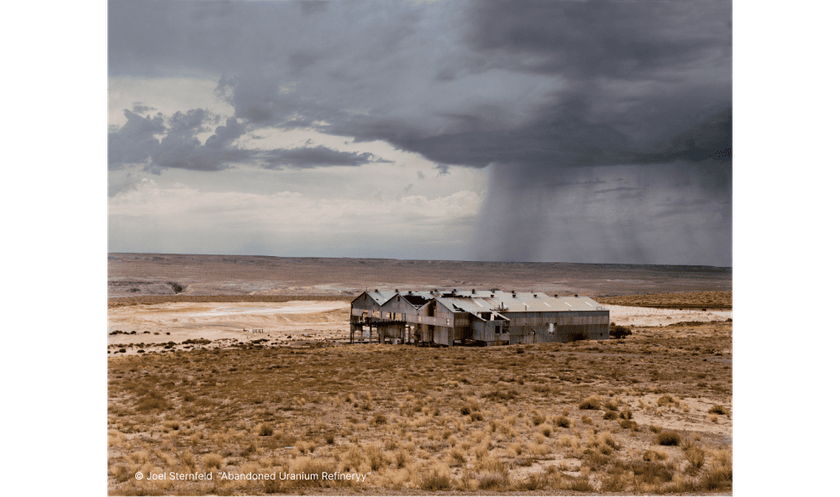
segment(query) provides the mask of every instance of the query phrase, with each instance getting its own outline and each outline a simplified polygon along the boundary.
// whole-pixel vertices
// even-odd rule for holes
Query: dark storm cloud
[[[561,167],[668,161],[677,158],[695,162],[714,153],[731,138],[731,127],[720,126],[714,143],[691,133],[708,133],[702,124],[731,109],[731,5],[727,2],[522,2],[480,1],[461,12],[462,3],[443,3],[425,6],[411,4],[283,2],[112,2],[109,11],[109,63],[112,74],[151,73],[191,68],[222,74],[218,93],[234,107],[238,119],[253,124],[300,127],[323,121],[325,130],[365,140],[382,139],[441,163],[482,167],[494,161]],[[436,108],[435,81],[489,77],[493,70],[555,78],[559,87],[550,97],[553,101],[512,124],[509,106],[470,102],[468,93],[447,112]],[[399,114],[389,111],[395,106],[405,106],[408,98],[418,103]],[[407,94],[401,86],[414,85],[418,91]],[[502,84],[488,79],[483,85]]]
[[[577,182],[598,182],[603,167],[634,166],[642,169],[660,166],[672,177],[659,188],[679,194],[682,188],[698,189],[716,202],[691,207],[714,217],[724,199],[717,192],[731,190],[732,111],[731,2],[521,1],[480,1],[468,2],[160,2],[110,1],[109,6],[109,72],[114,75],[149,76],[201,73],[218,78],[217,95],[235,108],[235,117],[202,146],[186,121],[184,131],[158,141],[138,128],[155,124],[136,115],[108,141],[114,163],[137,161],[145,146],[154,166],[216,170],[233,161],[255,161],[267,167],[322,165],[355,165],[370,158],[316,150],[246,153],[232,144],[249,126],[310,127],[362,141],[383,140],[436,162],[444,175],[450,166],[485,167],[493,162],[491,188],[482,218],[482,231],[496,238],[482,258],[525,261],[545,256],[548,239],[560,232],[607,248],[614,261],[656,262],[672,249],[667,242],[637,239],[648,220],[624,216],[619,230],[602,211],[587,211],[587,230],[610,226],[597,241],[581,234],[575,224],[559,226],[549,210],[557,197],[572,189],[576,206],[590,205],[583,192],[562,186]],[[659,200],[651,189],[640,189],[633,198],[607,198],[643,213]],[[731,216],[707,231],[725,247],[714,256],[726,262]],[[563,261],[588,251],[568,247],[549,257]],[[686,216],[695,215],[687,205],[675,207]],[[576,223],[581,217],[564,218],[563,223]],[[600,196],[631,193],[617,190]],[[507,247],[506,240],[521,241]]]

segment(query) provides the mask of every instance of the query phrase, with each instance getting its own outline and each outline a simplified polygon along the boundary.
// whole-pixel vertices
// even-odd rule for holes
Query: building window
[[[553,334],[554,332],[554,328],[555,324],[553,323],[549,323],[548,326],[548,333]]]

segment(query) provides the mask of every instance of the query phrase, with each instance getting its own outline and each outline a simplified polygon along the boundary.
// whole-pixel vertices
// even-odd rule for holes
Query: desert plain
[[[111,495],[432,494],[726,494],[732,492],[732,310],[731,269],[704,267],[327,259],[147,254],[109,254],[108,351],[108,488]],[[408,345],[348,344],[350,300],[366,289],[498,288],[588,295],[609,308],[613,329],[631,331],[624,339],[496,347],[421,348]]]

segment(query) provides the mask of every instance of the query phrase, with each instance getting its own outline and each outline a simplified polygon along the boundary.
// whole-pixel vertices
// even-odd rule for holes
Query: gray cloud
[[[193,109],[185,113],[177,112],[168,118],[160,114],[152,118],[144,118],[128,110],[123,111],[129,121],[123,127],[109,134],[109,166],[113,169],[119,169],[129,164],[145,163],[147,171],[159,173],[164,169],[171,168],[205,171],[218,171],[227,168],[236,163],[250,163],[270,169],[295,168],[309,168],[329,166],[357,166],[367,163],[384,161],[370,153],[342,152],[320,146],[291,149],[249,150],[235,147],[232,143],[246,132],[247,127],[232,117],[227,119],[225,124],[215,128],[215,132],[202,144],[196,135],[209,129],[207,124],[215,118],[201,109]],[[159,141],[155,134],[165,134]]]
[[[156,110],[156,108],[142,104],[142,102],[135,102],[132,108],[132,112],[133,112],[137,114],[149,113],[151,111]]]
[[[359,166],[366,163],[375,162],[385,162],[368,153],[341,152],[321,146],[291,149],[277,149],[260,155],[262,160],[271,168],[287,166],[297,168],[308,168],[322,166]]]

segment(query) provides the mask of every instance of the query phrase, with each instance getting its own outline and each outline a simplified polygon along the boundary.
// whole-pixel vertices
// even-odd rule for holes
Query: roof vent
[[[377,293],[380,291],[377,289],[375,289],[374,292]]]
[[[395,289],[395,293],[399,294],[399,290],[397,289]]]
[[[477,292],[475,291],[477,290],[473,289],[471,290],[472,294],[474,294]]]
[[[455,293],[457,293],[457,289],[453,289],[452,291],[453,295]]]
[[[515,298],[516,298],[516,294],[515,291],[510,292],[512,293],[512,297]]]
[[[538,295],[536,294],[533,295],[534,298],[538,298]]]
[[[554,298],[558,298],[559,295],[558,294],[554,294]]]
[[[577,298],[578,296],[578,294],[573,295]]]

